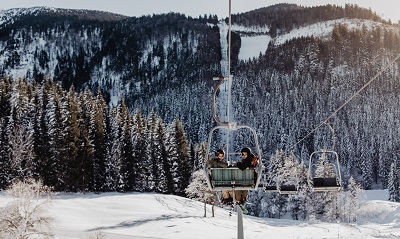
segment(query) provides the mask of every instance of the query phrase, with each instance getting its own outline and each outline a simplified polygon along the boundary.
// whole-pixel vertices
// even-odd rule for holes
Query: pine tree
[[[91,127],[90,131],[91,142],[93,142],[94,151],[93,154],[93,190],[96,192],[103,192],[105,188],[105,176],[106,166],[105,166],[107,147],[107,138],[106,125],[107,111],[107,107],[106,103],[103,98],[100,90],[99,90],[95,99],[92,111],[91,117]]]
[[[92,109],[94,104],[92,94],[90,90],[86,87],[85,91],[80,93],[79,98],[80,105],[81,109],[79,118],[81,119],[80,130],[80,134],[78,140],[79,144],[78,153],[78,159],[80,162],[80,166],[77,171],[80,175],[77,181],[80,191],[84,192],[89,191],[93,191],[93,182],[94,178],[93,171],[93,161],[94,149],[92,140],[90,134],[90,127],[92,124]]]
[[[20,79],[14,85],[10,100],[11,106],[11,111],[10,124],[8,124],[7,133],[9,137],[10,159],[13,178],[23,179],[25,177],[32,177],[34,174],[34,160],[35,156],[33,150],[33,130],[32,115],[34,107],[32,105],[30,100],[32,96],[30,94],[29,86],[26,81]]]
[[[66,95],[64,115],[63,116],[65,120],[65,126],[64,130],[65,138],[66,143],[68,146],[65,153],[67,159],[65,165],[65,171],[66,190],[74,192],[80,190],[79,180],[80,182],[81,172],[82,160],[79,156],[80,142],[81,130],[80,132],[82,120],[81,122],[82,110],[80,104],[81,104],[80,100],[75,92],[72,86],[69,91]]]
[[[115,108],[110,110],[108,114],[108,118],[107,122],[109,122],[107,128],[108,135],[107,154],[105,165],[105,191],[116,191],[118,188],[119,179],[121,178],[120,171],[121,173],[121,156],[120,158],[121,150],[121,143],[119,139],[120,129],[117,120],[117,113]]]
[[[156,152],[157,152],[158,163],[157,164],[160,171],[160,182],[157,190],[164,193],[173,193],[173,180],[171,171],[171,167],[169,159],[169,156],[167,148],[167,132],[161,118],[159,118],[157,122],[156,133],[155,140],[157,141],[156,145],[159,147]]]
[[[184,195],[184,189],[188,186],[190,178],[191,173],[191,169],[189,167],[189,153],[188,142],[184,131],[183,126],[177,118],[171,125],[169,129],[169,148],[170,158],[172,165],[172,169],[171,169],[174,182],[174,192],[178,195]]]
[[[11,168],[9,154],[9,136],[6,129],[8,128],[10,123],[9,120],[11,112],[11,108],[10,101],[12,89],[12,83],[10,79],[7,78],[0,80],[0,189],[4,189],[11,181],[10,175],[11,171]]]
[[[33,147],[36,157],[36,172],[35,174],[43,180],[43,184],[48,186],[52,186],[50,178],[50,171],[48,171],[48,164],[50,160],[50,148],[49,141],[48,126],[46,118],[46,107],[48,100],[49,96],[50,86],[46,81],[38,90],[34,97],[34,104],[36,107],[34,115],[33,136]]]
[[[59,93],[55,86],[48,81],[45,81],[49,83],[49,88],[48,95],[49,99],[45,107],[45,111],[46,133],[49,140],[47,143],[49,144],[49,157],[47,162],[45,162],[45,166],[44,171],[46,175],[47,182],[45,181],[43,182],[47,185],[54,187],[55,190],[64,190],[65,187],[64,182],[64,165],[65,161],[62,154],[64,148],[63,141],[64,137],[63,132],[64,127],[63,126],[61,111],[61,101]]]
[[[278,177],[280,173],[280,170],[283,168],[284,164],[285,155],[283,151],[281,150],[276,150],[275,154],[272,155],[270,161],[270,162],[267,168],[267,185],[276,186],[277,186],[278,180],[279,180]]]
[[[397,165],[396,161],[395,161],[391,163],[389,175],[388,180],[389,200],[390,201],[395,202],[399,202],[400,200],[400,176],[398,172]]]
[[[348,210],[346,210],[348,214],[348,222],[356,222],[357,220],[357,214],[359,207],[359,203],[361,195],[361,189],[362,191],[361,185],[356,182],[353,177],[350,177],[348,185],[348,199],[347,197],[348,203]]]
[[[287,210],[291,215],[293,219],[297,220],[301,219],[303,220],[307,218],[307,206],[306,208],[308,198],[310,193],[310,189],[308,185],[307,178],[307,169],[303,161],[301,163],[297,165],[295,170],[297,179],[298,189],[297,193],[292,195],[289,195],[288,202],[288,206]]]
[[[123,191],[131,191],[135,189],[136,185],[137,176],[136,176],[138,169],[134,159],[133,150],[133,144],[132,140],[133,136],[132,130],[136,125],[132,125],[131,118],[129,114],[126,106],[124,102],[120,101],[117,111],[117,121],[120,134],[118,135],[118,139],[120,147],[120,176],[118,184],[118,190]]]
[[[198,170],[193,173],[193,176],[191,182],[185,190],[186,195],[190,198],[203,202],[204,202],[204,217],[206,217],[206,204],[212,204],[214,207],[215,199],[215,195],[208,187],[205,176],[204,172],[202,170]]]
[[[149,161],[150,166],[149,169],[146,174],[147,178],[147,186],[144,191],[155,191],[157,186],[160,182],[160,173],[158,165],[159,157],[158,158],[159,147],[158,143],[156,140],[156,133],[157,119],[155,114],[153,110],[150,114],[150,117],[148,121],[148,127],[146,131],[146,136],[145,136],[147,143],[146,142],[147,150],[146,148],[147,153],[146,154]]]
[[[134,176],[135,178],[135,190],[140,191],[145,191],[149,189],[149,183],[146,177],[150,176],[152,168],[152,159],[147,154],[147,144],[149,139],[146,136],[148,131],[147,124],[147,120],[142,117],[141,113],[138,109],[133,116],[132,125],[131,131],[131,140],[133,147],[132,151],[133,153],[133,161],[135,172]]]

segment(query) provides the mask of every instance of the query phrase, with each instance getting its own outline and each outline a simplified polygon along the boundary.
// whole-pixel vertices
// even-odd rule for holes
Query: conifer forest
[[[227,19],[218,20],[218,16],[206,15],[195,18],[176,13],[137,17],[127,17],[110,13],[79,10],[69,11],[34,8],[26,11],[11,12],[0,16],[0,189],[4,189],[15,179],[36,178],[57,191],[74,192],[156,192],[186,196],[186,190],[205,160],[206,142],[209,130],[216,125],[211,116],[211,96],[216,83],[211,78],[225,73],[221,64],[226,46],[220,43],[228,36],[221,35],[221,28],[226,25]],[[267,178],[273,181],[275,176],[296,168],[296,172],[304,172],[296,180],[304,185],[304,194],[294,197],[286,197],[252,191],[248,199],[254,203],[248,211],[256,216],[280,217],[291,212],[295,220],[307,217],[307,211],[300,206],[312,201],[314,212],[327,212],[328,202],[338,202],[338,196],[310,195],[306,185],[307,164],[313,151],[333,147],[338,154],[344,187],[349,198],[356,188],[371,189],[389,189],[392,201],[400,201],[400,73],[400,61],[391,62],[400,54],[400,25],[383,19],[370,10],[349,4],[344,7],[330,5],[315,7],[304,7],[293,4],[280,4],[232,16],[232,25],[241,26],[232,31],[232,117],[240,124],[256,128]],[[262,35],[272,38],[256,58],[239,59],[243,38]],[[319,31],[297,37],[289,37],[297,28],[309,33],[317,24]],[[326,127],[315,128],[328,118],[334,134]],[[365,88],[352,98],[353,94],[367,84]],[[217,111],[223,107],[219,97]],[[242,145],[236,145],[239,152]]]

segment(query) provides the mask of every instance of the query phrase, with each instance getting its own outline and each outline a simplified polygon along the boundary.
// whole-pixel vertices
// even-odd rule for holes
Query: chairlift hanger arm
[[[228,122],[224,122],[220,121],[216,114],[215,109],[215,101],[216,93],[218,90],[220,86],[225,78],[223,77],[214,77],[213,80],[217,80],[219,81],[213,92],[212,99],[212,111],[213,117],[217,123],[221,124],[222,125],[227,125],[230,123]]]

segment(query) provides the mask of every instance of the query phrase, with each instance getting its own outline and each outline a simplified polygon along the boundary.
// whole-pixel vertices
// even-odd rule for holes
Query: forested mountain
[[[220,26],[226,19],[219,21],[218,16],[203,16],[195,18],[176,13],[137,17],[127,17],[109,13],[93,11],[40,8],[14,9],[0,12],[0,74],[4,81],[26,79],[27,84],[47,85],[51,81],[58,82],[65,92],[84,92],[86,88],[101,96],[110,109],[124,105],[131,114],[138,112],[146,118],[153,112],[168,125],[179,119],[185,129],[190,145],[198,145],[204,142],[213,124],[211,113],[211,93],[215,83],[210,78],[224,74],[221,64],[224,48],[221,44]],[[296,143],[333,112],[376,74],[400,52],[400,26],[382,19],[370,10],[360,8],[354,5],[339,6],[304,7],[291,4],[280,4],[232,16],[232,24],[248,30],[233,32],[232,53],[232,72],[234,76],[232,91],[234,118],[240,123],[255,127],[258,132],[266,166],[277,149],[293,150],[299,161],[308,161],[308,157],[314,150],[331,146],[330,130],[321,127],[300,143]],[[367,189],[376,186],[387,188],[391,163],[398,160],[399,131],[399,62],[395,62],[370,85],[331,119],[335,132],[335,149],[339,154],[346,182],[351,175]],[[238,59],[238,54],[242,50],[241,37],[249,36],[249,32],[270,36],[271,40],[266,48],[259,56],[246,60]],[[323,26],[333,25],[328,34],[315,34],[288,38],[283,42],[277,40],[300,28],[304,29],[317,23]],[[2,133],[6,132],[5,123],[12,115],[12,107],[7,111],[2,111]],[[1,94],[11,93],[12,86],[7,86]],[[7,151],[2,152],[2,157],[9,157]],[[5,98],[3,105],[10,100]]]

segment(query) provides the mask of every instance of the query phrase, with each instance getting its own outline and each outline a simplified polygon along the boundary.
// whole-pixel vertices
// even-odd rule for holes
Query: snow
[[[264,54],[268,47],[268,45],[271,39],[271,37],[267,35],[261,35],[257,36],[250,36],[252,37],[242,36],[241,39],[241,48],[239,54],[239,59],[245,61],[254,58],[258,58],[260,54]]]
[[[280,45],[294,38],[307,37],[313,36],[322,39],[330,38],[334,27],[339,24],[347,26],[350,29],[358,28],[360,29],[364,24],[369,30],[378,27],[383,27],[382,23],[359,19],[350,19],[344,18],[334,20],[321,22],[309,25],[310,26],[296,28],[287,33],[279,34],[276,38],[272,38],[267,34],[269,30],[267,27],[249,28],[238,25],[232,25],[232,31],[239,32],[241,35],[241,46],[239,54],[239,60],[246,61],[250,59],[259,57],[260,53],[264,54],[271,40],[274,45]],[[383,26],[389,30],[396,31],[394,27]]]
[[[203,217],[205,204],[178,196],[149,193],[112,193],[90,194],[60,194],[55,197],[48,209],[51,216],[55,218],[52,229],[56,239],[83,239],[101,235],[105,238],[115,239],[140,238],[184,239],[191,238],[237,238],[237,218],[236,213],[220,207],[215,207],[215,217],[211,217],[211,206],[207,205],[207,217]],[[296,221],[288,219],[280,219],[260,218],[244,215],[244,238],[305,239],[315,239],[322,238],[326,239],[341,238],[363,239],[368,238],[400,238],[400,208],[399,203],[387,202],[388,190],[373,190],[366,192],[366,199],[359,211],[359,221],[355,223],[331,223],[315,221]],[[0,198],[0,207],[5,206],[10,199],[2,192]]]

